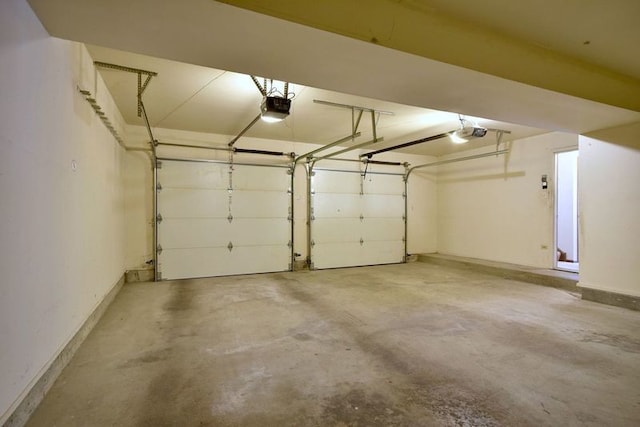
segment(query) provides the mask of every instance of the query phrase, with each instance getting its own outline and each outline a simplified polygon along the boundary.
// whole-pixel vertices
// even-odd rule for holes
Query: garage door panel
[[[361,202],[359,194],[322,193],[313,195],[313,210],[315,218],[359,218],[361,214]]]
[[[362,205],[363,215],[366,217],[396,217],[401,218],[404,214],[404,198],[400,195],[391,195],[367,194],[362,199]]]
[[[253,190],[280,191],[290,185],[290,177],[286,168],[248,166],[244,165],[234,165],[233,170],[233,186],[234,190]]]
[[[315,175],[312,178],[312,188],[316,193],[323,193],[327,192],[332,193],[359,193],[361,189],[360,184],[360,175],[356,173],[340,172],[332,171],[314,170]]]
[[[385,218],[365,218],[361,226],[363,239],[366,241],[376,240],[377,241],[402,241],[405,231],[403,219]]]
[[[402,194],[404,190],[404,182],[402,176],[375,174],[369,173],[365,178],[363,182],[363,190],[364,194]]]
[[[290,223],[286,218],[269,218],[247,219],[234,219],[231,225],[232,235],[229,240],[235,246],[252,246],[261,245],[270,246],[287,245],[289,241]]]
[[[215,271],[217,276],[259,273],[278,271],[285,271],[289,269],[290,251],[287,246],[264,246],[262,247],[235,247],[230,251],[226,248],[184,249],[172,249],[163,251],[159,258],[159,266],[162,271],[162,277],[166,279],[180,279],[212,276],[211,272]],[[248,262],[252,257],[256,258]]]
[[[163,188],[157,192],[158,212],[163,218],[158,224],[158,241],[160,248],[158,256],[158,271],[163,279],[174,279],[289,270],[291,251],[289,244],[291,237],[291,224],[288,219],[290,200],[289,188],[290,178],[286,168],[242,165],[233,165],[232,181],[233,191],[229,191],[229,165],[221,163],[205,163],[164,160],[158,172],[158,180]]]
[[[164,188],[221,189],[227,190],[228,186],[228,167],[225,165],[204,163],[164,161],[158,171],[158,179]]]
[[[402,242],[365,242],[362,244],[358,243],[337,243],[325,244],[320,247],[315,246],[314,268],[319,269],[348,267],[400,263],[404,261],[402,255],[404,247]]]
[[[332,243],[359,242],[362,234],[361,222],[359,218],[355,219],[327,218],[318,219],[313,222],[313,239],[316,244]]]
[[[403,194],[404,190],[404,183],[401,175],[385,175],[368,173],[363,182],[363,194],[361,194],[361,176],[357,174],[334,171],[323,171],[317,173],[313,181],[316,192],[312,199],[314,219],[311,227],[313,243],[311,257],[316,269],[404,262],[404,238],[405,230],[403,217],[405,206]]]
[[[230,224],[227,218],[221,219],[204,218],[200,219],[179,219],[163,219],[163,226],[158,230],[163,249],[184,248],[227,247],[230,241],[233,245],[249,246],[254,245],[286,245],[289,240],[284,240],[288,235],[290,227],[290,222],[283,218],[235,219]]]
[[[290,201],[290,195],[282,191],[278,192],[272,191],[242,191],[234,190],[231,199],[231,211],[234,218],[269,218],[280,217],[285,218],[288,216],[288,212]],[[228,209],[229,198],[227,194],[227,198],[223,202],[224,206]]]
[[[226,247],[229,241],[232,237],[231,232],[231,228],[227,226],[229,221],[225,218],[220,219],[208,218],[184,218],[172,219],[164,219],[159,229],[159,239],[164,249],[187,248],[218,247]]]
[[[363,258],[371,265],[378,264],[400,263],[404,261],[403,251],[404,253],[404,242],[400,241],[391,242],[387,241],[365,241],[361,248],[363,248],[362,253]]]
[[[316,269],[332,268],[349,267],[363,265],[362,245],[358,242],[346,243],[342,242],[340,243],[330,243],[314,246],[314,255],[313,262]]]
[[[228,205],[226,202],[229,193],[225,190],[182,189],[170,188],[164,188],[159,192],[158,201],[158,211],[163,217],[170,218],[201,218],[205,217],[214,218],[226,218],[228,215]]]

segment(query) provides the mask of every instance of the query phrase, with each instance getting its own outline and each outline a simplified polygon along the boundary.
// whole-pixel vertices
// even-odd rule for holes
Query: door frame
[[[330,168],[316,167],[312,164],[309,169],[307,187],[307,195],[309,214],[307,225],[307,238],[309,250],[309,270],[333,268],[338,267],[327,267],[317,268],[314,261],[314,231],[313,223],[315,220],[314,207],[314,202],[315,188],[312,188],[315,171],[354,174],[359,174],[362,180],[367,174],[372,175],[377,175],[396,176],[402,181],[401,184],[403,201],[402,205],[403,215],[403,235],[402,239],[403,243],[402,255],[402,259],[396,262],[372,265],[398,264],[407,262],[406,246],[407,238],[407,199],[405,173],[401,172],[381,171],[368,171],[334,168]],[[370,264],[359,265],[359,266],[370,265]]]
[[[159,229],[159,205],[160,193],[162,190],[158,169],[161,169],[164,162],[189,163],[201,163],[225,165],[231,166],[231,165],[252,167],[286,169],[288,175],[292,175],[292,169],[293,165],[291,163],[283,164],[274,164],[254,162],[231,162],[223,160],[211,159],[185,158],[166,156],[158,156],[155,161],[153,173],[154,189],[153,193],[154,215],[153,221],[154,227],[154,269],[155,281],[159,281],[168,280],[162,277],[162,273],[159,267],[160,234]],[[289,221],[293,224],[293,215],[292,204],[294,200],[294,190],[292,185],[287,189],[290,194],[289,201]],[[293,271],[293,251],[289,251],[291,252],[288,269],[275,271]],[[289,231],[289,241],[292,248],[293,246],[293,227],[288,227]],[[231,275],[253,274],[255,273],[235,273]],[[209,277],[223,277],[221,276],[206,276]]]
[[[565,271],[575,273],[579,271],[570,270],[559,266],[557,254],[558,244],[558,195],[559,191],[558,186],[559,182],[558,175],[558,156],[561,154],[575,151],[579,153],[579,147],[577,145],[573,146],[565,147],[554,150],[553,154],[554,156],[554,166],[553,189],[554,194],[553,215],[553,242],[554,246],[552,251],[553,261],[553,269],[561,271]],[[576,233],[578,233],[580,216],[579,213],[579,200],[576,209]],[[578,179],[576,176],[576,198],[578,198]],[[577,249],[578,253],[578,264],[579,262],[579,241]],[[579,235],[576,235],[576,239],[578,239]]]

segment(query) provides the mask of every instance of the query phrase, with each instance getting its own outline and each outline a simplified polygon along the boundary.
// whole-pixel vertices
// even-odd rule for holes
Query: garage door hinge
[[[402,195],[403,198],[406,198],[406,193],[403,192]]]
[[[405,215],[403,215],[402,218],[402,219],[405,223],[407,219]]]
[[[162,222],[163,220],[163,218],[161,214],[159,212],[156,217],[156,223],[158,224]]]
[[[157,182],[156,186],[156,190],[158,191],[162,190],[162,186],[161,186],[160,182]]]
[[[292,241],[290,240],[287,245],[290,249],[292,246]]]
[[[311,189],[310,193],[311,195],[315,195],[315,189]]]
[[[361,223],[364,219],[364,217],[361,213],[360,218],[359,216]]]
[[[293,175],[293,168],[289,168],[288,170],[287,168],[287,174],[289,175]]]
[[[311,246],[314,247],[315,246],[315,242],[313,239],[311,242]]]
[[[361,237],[360,239],[360,245],[362,246],[364,243],[364,241]]]
[[[291,188],[288,188],[287,191],[288,194],[292,194],[292,192],[293,192]]]
[[[231,252],[233,248],[233,245],[231,241],[230,241],[227,246],[228,250]]]
[[[162,167],[162,161],[158,160],[156,162],[156,167],[157,169],[161,169]]]
[[[156,249],[157,253],[157,254],[161,254],[163,250],[162,246],[159,244],[158,244]]]
[[[227,218],[227,219],[229,222],[230,224],[233,220],[233,217],[230,213]]]

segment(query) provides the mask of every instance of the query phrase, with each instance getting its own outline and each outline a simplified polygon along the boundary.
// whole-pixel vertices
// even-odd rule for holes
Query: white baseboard
[[[28,390],[23,393],[23,396],[13,408],[10,408],[0,421],[4,427],[21,427],[25,425],[30,417],[43,399],[63,370],[72,358],[80,346],[100,319],[106,310],[120,290],[125,282],[124,274],[116,283],[85,321],[76,333],[53,360],[50,364]]]

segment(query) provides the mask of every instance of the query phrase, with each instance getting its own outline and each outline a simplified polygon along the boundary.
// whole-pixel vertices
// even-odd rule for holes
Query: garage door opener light
[[[282,121],[288,116],[290,112],[291,100],[283,97],[273,96],[264,96],[261,105],[261,119],[266,122],[271,123]]]
[[[480,138],[485,136],[488,130],[474,123],[471,123],[465,119],[461,116],[459,116],[461,127],[458,129],[450,133],[450,138],[453,143],[460,144],[467,143],[469,139],[476,138]]]

